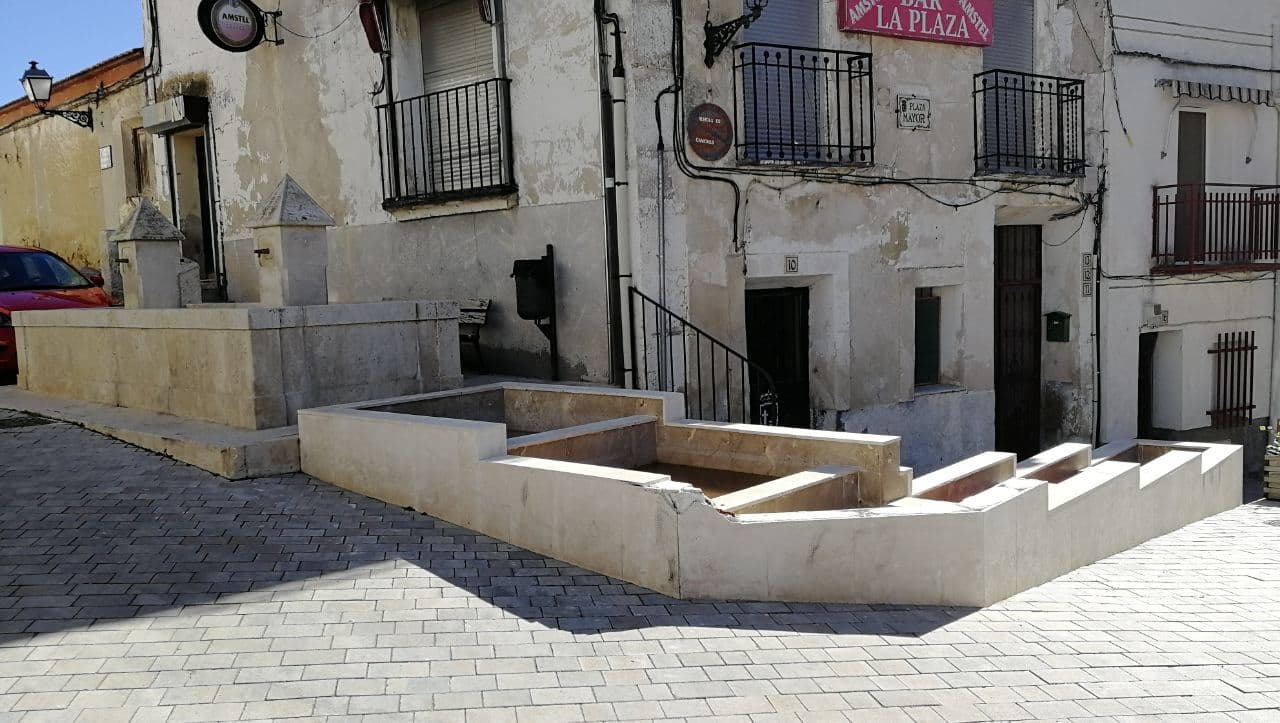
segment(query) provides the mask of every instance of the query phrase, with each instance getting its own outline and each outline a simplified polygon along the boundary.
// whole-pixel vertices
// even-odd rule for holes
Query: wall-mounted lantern
[[[93,110],[75,111],[48,110],[47,106],[50,100],[54,81],[51,75],[39,67],[37,61],[31,61],[30,66],[20,79],[28,100],[36,106],[43,115],[58,116],[70,121],[79,126],[89,129],[93,128]]]

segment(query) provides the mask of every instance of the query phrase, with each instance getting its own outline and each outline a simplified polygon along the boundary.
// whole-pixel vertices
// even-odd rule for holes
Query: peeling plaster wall
[[[550,373],[546,340],[531,323],[516,319],[512,260],[542,256],[548,243],[557,246],[560,346],[565,379],[608,381],[605,250],[595,26],[590,3],[567,0],[506,3],[506,72],[512,83],[513,156],[518,194],[507,200],[435,205],[393,214],[383,209],[376,107],[386,96],[370,94],[382,78],[381,60],[371,52],[350,4],[283,0],[281,22],[301,35],[320,35],[346,22],[339,30],[311,40],[285,33],[283,46],[264,45],[246,54],[225,53],[208,43],[194,21],[194,1],[160,4],[159,26],[163,52],[162,95],[192,84],[208,89],[219,216],[232,301],[257,299],[256,261],[246,223],[285,173],[292,174],[338,223],[330,236],[329,290],[331,302],[488,297],[495,301],[482,340],[492,370],[529,374]],[[422,92],[417,23],[412,0],[392,0],[396,98],[407,98]]]
[[[686,84],[684,102],[673,119],[671,97],[662,101],[664,152],[659,155],[652,97],[672,81],[665,37],[672,27],[669,1],[634,0],[628,19],[630,115],[636,216],[633,226],[638,287],[738,349],[746,349],[744,294],[747,289],[798,286],[810,288],[810,384],[815,427],[902,434],[904,460],[924,471],[990,448],[994,440],[994,225],[1013,222],[1045,224],[1045,238],[1066,248],[1046,250],[1045,311],[1061,307],[1080,320],[1086,308],[1080,301],[1081,252],[1091,250],[1092,233],[1076,233],[1081,216],[1056,221],[1053,216],[1079,208],[1075,200],[1014,193],[983,200],[984,194],[964,185],[927,187],[931,194],[966,207],[954,210],[905,185],[860,185],[734,174],[743,189],[740,229],[744,251],[736,254],[732,242],[732,194],[724,184],[688,179],[678,171],[672,147],[672,123],[682,123],[693,106],[711,101],[734,113],[732,53],[726,51],[709,71],[702,63],[702,26],[708,8],[706,3],[685,2]],[[838,32],[835,0],[824,0],[820,13],[822,48],[872,52],[874,65],[876,165],[861,174],[905,178],[970,178],[973,173],[973,76],[982,70],[982,49]],[[915,288],[944,286],[944,315],[957,314],[949,336],[942,341],[944,377],[955,386],[948,394],[919,394],[913,385]],[[1077,391],[1088,382],[1090,353],[1073,344],[1046,355],[1045,394],[1065,394],[1086,409],[1045,419],[1045,442],[1088,439],[1091,430],[1088,395]],[[1036,63],[1041,72],[1078,77],[1099,67],[1070,34],[1078,20],[1052,0],[1039,0],[1040,34],[1049,37]],[[898,130],[893,106],[899,94],[932,99],[932,131]],[[711,0],[711,21],[719,23],[742,13],[739,0]],[[1049,186],[1054,193],[1078,197],[1093,180]],[[784,273],[787,255],[800,256],[799,274]],[[728,170],[738,166],[733,153],[713,166]],[[1049,265],[1062,268],[1062,280],[1049,281]],[[659,223],[659,185],[665,202],[665,223]],[[1074,339],[1088,338],[1090,331],[1075,330]]]
[[[91,131],[56,117],[34,117],[0,131],[0,245],[39,246],[59,254],[77,267],[104,269],[102,237],[104,230],[111,229],[119,222],[119,212],[130,193],[136,193],[137,181],[133,170],[132,129],[140,126],[140,109],[144,101],[144,88],[138,81],[103,98],[101,103],[88,105],[95,113],[95,128]],[[112,168],[100,170],[100,147],[111,146]]]
[[[1163,79],[1280,90],[1280,7],[1270,0],[1245,0],[1207,5],[1188,1],[1115,0],[1116,41],[1122,53],[1114,56],[1114,77],[1120,103],[1109,101],[1105,109],[1110,134],[1108,211],[1104,229],[1104,262],[1108,276],[1145,276],[1151,269],[1152,220],[1149,213],[1127,213],[1127,209],[1151,208],[1153,186],[1177,183],[1177,112],[1195,109],[1207,113],[1206,174],[1208,183],[1280,185],[1280,108],[1178,97],[1155,83]],[[1272,392],[1275,381],[1274,335],[1277,286],[1272,273],[1207,274],[1154,278],[1115,278],[1106,280],[1103,322],[1103,439],[1126,439],[1137,432],[1138,349],[1140,333],[1159,332],[1154,373],[1156,426],[1182,432],[1208,427],[1215,375],[1210,354],[1219,332],[1254,331],[1258,347],[1252,393],[1258,419],[1280,414],[1280,402]],[[1156,303],[1169,313],[1168,325],[1155,325],[1149,317]],[[1122,118],[1130,133],[1122,133]]]
[[[905,185],[860,185],[734,174],[743,191],[738,230],[743,248],[734,249],[732,194],[724,184],[688,179],[678,171],[673,152],[673,98],[667,95],[661,104],[662,152],[653,99],[670,84],[671,0],[610,0],[625,26],[630,218],[636,286],[736,348],[744,351],[746,289],[806,285],[811,291],[811,400],[816,426],[851,429],[863,422],[946,433],[906,435],[905,449],[925,466],[988,450],[994,416],[993,228],[1002,222],[1045,225],[1045,309],[1073,313],[1073,344],[1045,346],[1045,443],[1088,438],[1092,428],[1093,325],[1091,301],[1081,295],[1082,254],[1093,250],[1092,214],[1058,217],[1079,208],[1069,197],[1094,190],[1097,178],[1042,187],[1056,196],[1007,192],[991,198],[964,184],[924,189],[963,208],[952,209]],[[256,299],[254,265],[243,219],[285,171],[296,177],[341,224],[331,235],[330,290],[334,302],[414,297],[494,297],[496,307],[484,341],[501,367],[527,372],[540,362],[545,342],[529,323],[514,319],[510,262],[556,243],[561,264],[562,351],[570,378],[605,380],[607,368],[600,128],[594,19],[587,1],[506,2],[506,64],[512,84],[515,172],[520,192],[510,199],[390,214],[382,209],[373,102],[368,94],[381,70],[356,27],[312,41],[286,36],[286,44],[236,56],[212,49],[189,20],[191,7],[161,9],[166,58],[162,78],[175,88],[188,76],[210,86],[222,232],[236,299]],[[982,49],[838,32],[835,0],[822,0],[822,47],[873,52],[877,164],[862,175],[968,179],[973,173],[973,75],[982,69]],[[1105,40],[1102,0],[1037,0],[1038,72],[1086,79],[1089,118],[1102,113]],[[702,65],[702,23],[740,16],[741,0],[685,2],[686,85],[675,123],[700,102],[715,102],[733,112],[733,69],[728,52],[709,70]],[[943,287],[953,323],[942,347],[951,393],[918,397],[912,380],[914,291],[921,286]],[[406,0],[394,0],[394,77],[399,98],[419,92],[417,27]],[[284,0],[285,24],[310,35],[339,25],[350,6],[315,8]],[[933,131],[898,130],[893,108],[897,94],[925,95],[932,100]],[[1086,141],[1091,165],[1101,157],[1101,126],[1090,121]],[[800,255],[800,273],[784,274],[785,256]],[[941,440],[912,451],[912,438]],[[717,166],[734,169],[733,153]]]

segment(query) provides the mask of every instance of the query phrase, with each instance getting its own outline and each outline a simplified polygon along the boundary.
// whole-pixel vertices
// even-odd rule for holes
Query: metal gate
[[[1256,406],[1253,399],[1256,345],[1254,332],[1218,333],[1215,346],[1207,351],[1214,358],[1215,378],[1213,408],[1207,412],[1214,428],[1234,428],[1250,425],[1256,412]]]
[[[1040,451],[1041,409],[1041,285],[1042,263],[1041,226],[1002,226],[995,229],[995,286],[996,446],[998,450],[1018,454],[1020,459],[1035,455]]]

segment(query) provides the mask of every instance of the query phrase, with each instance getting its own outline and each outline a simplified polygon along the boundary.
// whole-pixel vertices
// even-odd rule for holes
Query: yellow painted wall
[[[105,97],[99,105],[93,107],[96,125],[92,132],[58,117],[34,117],[0,130],[0,245],[35,245],[54,251],[76,266],[102,267],[102,233],[118,223],[118,210],[129,196],[140,192],[133,161],[132,129],[141,125],[140,113],[145,100],[143,83],[136,82]],[[100,170],[100,148],[111,145],[113,168]]]

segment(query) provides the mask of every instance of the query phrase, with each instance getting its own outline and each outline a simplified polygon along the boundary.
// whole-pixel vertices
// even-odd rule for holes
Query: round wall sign
[[[231,52],[246,52],[258,46],[265,37],[266,23],[264,13],[250,0],[201,0],[197,10],[200,27],[207,37],[218,47]]]
[[[691,113],[688,122],[688,134],[689,142],[695,154],[704,160],[713,162],[724,158],[732,148],[734,140],[734,133],[732,121],[726,111],[718,105],[708,103],[697,106]]]

